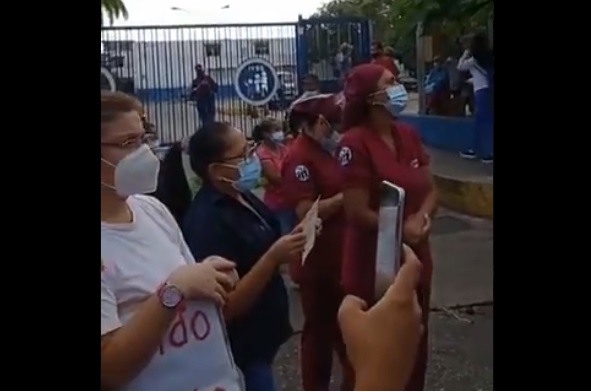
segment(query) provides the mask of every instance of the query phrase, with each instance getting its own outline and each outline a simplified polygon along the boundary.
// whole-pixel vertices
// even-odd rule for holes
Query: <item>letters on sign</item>
[[[160,344],[159,351],[160,355],[164,355],[165,351],[165,347],[176,348],[180,348],[184,346],[192,339],[199,341],[205,340],[209,335],[211,330],[211,326],[206,314],[200,310],[195,310],[188,314],[185,308],[177,312],[177,316],[170,328],[164,337],[164,341]]]

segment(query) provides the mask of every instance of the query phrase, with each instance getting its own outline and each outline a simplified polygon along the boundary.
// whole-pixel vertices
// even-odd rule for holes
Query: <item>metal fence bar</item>
[[[133,94],[143,102],[150,122],[154,123],[162,143],[166,144],[178,141],[191,134],[201,125],[196,105],[188,99],[192,80],[196,77],[194,67],[200,63],[219,86],[216,96],[216,120],[228,122],[249,134],[259,119],[252,116],[253,110],[238,98],[233,86],[234,75],[241,62],[253,57],[260,57],[270,62],[277,72],[280,83],[280,91],[265,107],[254,110],[261,116],[270,116],[283,119],[289,103],[299,95],[300,80],[305,73],[314,71],[325,84],[325,89],[331,90],[336,86],[333,68],[334,57],[339,46],[344,42],[352,43],[358,48],[355,56],[361,58],[368,55],[369,41],[368,21],[360,18],[300,19],[296,22],[278,23],[210,25],[148,26],[103,27],[101,34],[102,42],[101,65],[110,71],[116,81],[119,89]]]

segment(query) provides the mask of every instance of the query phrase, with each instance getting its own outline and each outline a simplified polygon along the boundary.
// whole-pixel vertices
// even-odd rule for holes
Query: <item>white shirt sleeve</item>
[[[194,263],[194,258],[184,239],[182,232],[176,221],[166,206],[154,197],[141,195],[135,197],[145,201],[152,206],[167,226],[171,236],[172,236],[179,245],[181,253],[187,264]]]
[[[101,275],[101,336],[120,328],[122,324],[118,316],[117,301],[106,272],[102,272]]]
[[[472,68],[473,68],[475,61],[474,57],[468,52],[466,51],[461,57],[458,62],[457,69],[461,71],[468,71]]]

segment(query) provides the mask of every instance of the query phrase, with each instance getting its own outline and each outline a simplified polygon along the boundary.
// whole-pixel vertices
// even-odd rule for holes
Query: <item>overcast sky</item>
[[[293,22],[297,20],[299,13],[306,17],[316,11],[327,0],[124,0],[130,17],[126,20],[117,20],[113,26],[164,25],[207,24],[242,23],[287,22]],[[228,9],[222,9],[222,7],[229,5]]]

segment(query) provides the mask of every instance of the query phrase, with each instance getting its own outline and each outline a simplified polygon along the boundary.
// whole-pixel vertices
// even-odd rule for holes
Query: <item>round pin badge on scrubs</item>
[[[341,148],[338,155],[338,159],[341,166],[346,166],[351,161],[352,157],[352,153],[350,149],[350,148],[345,146]]]
[[[298,165],[295,169],[294,174],[297,179],[302,182],[305,182],[309,180],[310,176],[309,170],[308,170],[306,166],[302,165]]]

